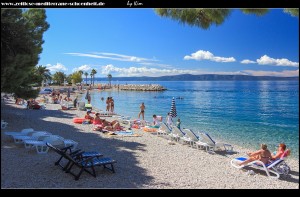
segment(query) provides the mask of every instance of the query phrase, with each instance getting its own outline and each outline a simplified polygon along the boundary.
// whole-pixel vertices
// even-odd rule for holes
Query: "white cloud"
[[[163,64],[148,62],[141,62],[143,63],[138,63],[142,65],[153,66],[164,68],[168,68],[169,69],[173,68],[173,66],[168,64]]]
[[[255,63],[257,62],[250,60],[247,59],[243,60],[239,63],[246,64],[250,64]]]
[[[191,54],[191,56],[187,55],[184,58],[184,60],[192,60],[190,59],[199,60],[208,60],[218,62],[234,62],[236,61],[234,57],[224,57],[214,56],[211,52],[207,51],[200,50],[196,52]]]
[[[293,62],[285,58],[279,59],[275,59],[270,57],[266,55],[263,56],[259,59],[256,60],[258,64],[263,65],[271,65],[280,66],[284,66],[299,67],[299,62]]]
[[[63,65],[64,64],[58,63],[55,65],[47,64],[46,66],[50,71],[51,72],[65,71],[69,70]]]
[[[196,74],[200,71],[196,70],[191,70],[171,69],[162,69],[154,68],[140,67],[136,67],[122,68],[116,67],[111,64],[104,66],[102,66],[101,70],[101,74],[106,75],[110,73],[111,74],[115,73],[116,76],[123,76],[127,77],[134,76],[151,76],[155,77],[160,76],[174,75],[183,74]]]
[[[85,72],[86,71],[88,71],[92,69],[90,66],[86,65],[83,65],[77,68],[75,68],[71,71],[74,72],[81,70]]]
[[[139,67],[135,67],[123,68],[117,67],[111,64],[105,66],[104,67],[103,65],[99,71],[101,74],[105,76],[110,73],[111,74],[115,77],[124,77],[143,76],[156,77],[163,76],[167,76],[183,74],[191,74],[195,75],[206,74],[232,75],[242,75],[265,76],[271,76],[286,77],[299,76],[299,70],[293,70],[291,71],[287,70],[279,72],[280,71],[260,71],[254,70],[232,71],[227,72],[219,71],[205,71],[198,69],[199,70],[179,69],[161,69],[155,68]]]
[[[245,74],[256,76],[269,76],[286,77],[292,77],[299,76],[299,69],[297,70],[291,70],[275,71],[263,71],[251,70],[247,70],[241,71]]]
[[[155,59],[141,58],[143,57],[130,56],[121,54],[111,53],[100,53],[96,52],[94,53],[65,53],[67,54],[75,56],[90,57],[92,58],[107,59],[122,61],[137,62],[155,61],[159,61]]]

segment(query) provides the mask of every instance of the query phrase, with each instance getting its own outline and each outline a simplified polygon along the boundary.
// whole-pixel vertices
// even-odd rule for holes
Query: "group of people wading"
[[[113,114],[114,110],[114,99],[111,97],[107,97],[106,102],[106,111],[108,112],[112,112]]]

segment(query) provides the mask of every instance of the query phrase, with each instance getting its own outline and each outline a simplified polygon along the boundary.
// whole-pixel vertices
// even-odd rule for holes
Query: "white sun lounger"
[[[52,134],[46,131],[33,131],[29,133],[27,134],[29,135],[16,135],[12,136],[14,140],[15,143],[18,144],[23,143],[24,140],[32,139],[33,140],[37,137],[39,136],[52,135]]]
[[[43,141],[28,139],[30,140],[24,140],[25,149],[26,148],[31,148],[35,147],[37,151],[37,153],[41,154],[42,153],[47,153],[49,149],[50,148],[46,145],[46,141],[47,142],[55,146],[67,147],[71,145],[73,145],[74,146],[70,149],[73,150],[75,150],[78,144],[78,142],[76,142],[70,139],[64,139],[63,137],[55,135],[51,135],[44,138]]]
[[[21,135],[27,135],[29,133],[34,131],[34,129],[30,128],[25,128],[27,129],[22,129],[21,132],[13,131],[9,131],[3,133],[8,136]]]
[[[184,127],[183,132],[185,132],[185,134],[182,138],[182,140],[186,143],[187,143],[191,146],[192,146],[197,142],[199,141],[199,136],[198,136],[190,129],[185,128]]]
[[[172,127],[171,125],[172,131],[171,135],[170,133],[171,139],[172,141],[173,139],[178,142],[185,136],[185,134],[182,130],[177,127],[173,125]]]
[[[210,150],[211,151],[215,151],[219,149],[224,148],[226,152],[227,151],[233,151],[233,146],[229,144],[221,142],[217,142],[212,139],[209,134],[202,132],[198,134],[200,135],[200,141],[208,145],[208,146]]]
[[[163,121],[162,123],[161,121],[160,126],[157,131],[157,135],[169,135],[173,132],[172,131]]]
[[[268,177],[273,178],[277,178],[277,180],[280,176],[282,174],[286,175],[289,174],[290,168],[285,162],[284,160],[286,157],[288,152],[288,148],[284,153],[282,157],[276,160],[272,161],[269,162],[271,163],[265,164],[262,161],[258,160],[253,161],[245,165],[237,165],[240,163],[248,159],[246,158],[248,157],[241,157],[235,158],[231,160],[231,165],[236,168],[239,169],[243,168],[247,166],[257,169],[265,171]],[[274,176],[270,174],[274,174],[276,176]]]

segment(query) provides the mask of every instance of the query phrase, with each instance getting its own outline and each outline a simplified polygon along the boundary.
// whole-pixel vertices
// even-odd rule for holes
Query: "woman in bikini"
[[[249,158],[238,165],[244,165],[256,160],[260,160],[261,161],[265,164],[267,164],[269,160],[270,160],[272,156],[270,151],[267,149],[267,145],[265,144],[261,144],[261,149],[257,151],[248,153]]]
[[[143,102],[140,106],[140,112],[138,116],[139,120],[140,118],[140,116],[141,114],[144,121],[145,106]]]

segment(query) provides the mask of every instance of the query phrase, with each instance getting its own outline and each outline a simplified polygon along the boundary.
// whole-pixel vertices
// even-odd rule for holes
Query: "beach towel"
[[[139,137],[142,135],[136,134],[132,131],[128,130],[129,131],[117,131],[111,132],[113,131],[108,131],[107,134],[111,136],[122,137]]]

